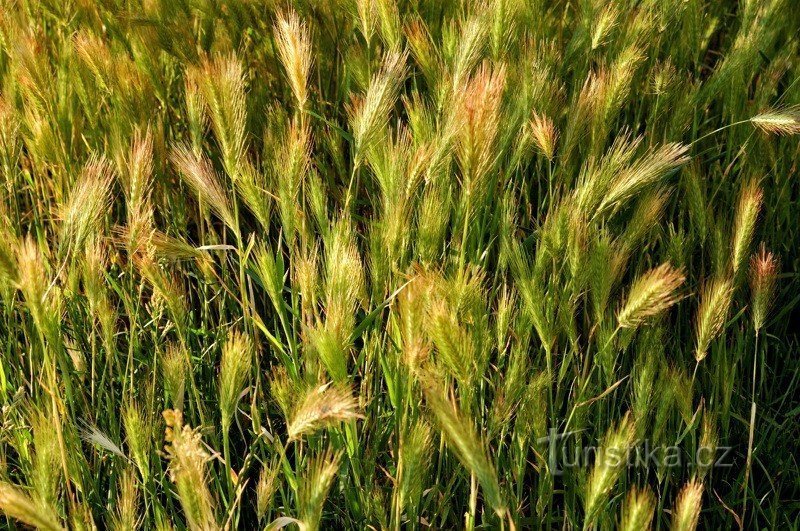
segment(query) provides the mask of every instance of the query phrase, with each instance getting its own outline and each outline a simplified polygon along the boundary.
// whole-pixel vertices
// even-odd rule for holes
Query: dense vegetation
[[[292,0],[0,0],[0,527],[51,529],[456,528],[669,529],[800,526],[798,302],[800,77],[800,13],[792,0]]]

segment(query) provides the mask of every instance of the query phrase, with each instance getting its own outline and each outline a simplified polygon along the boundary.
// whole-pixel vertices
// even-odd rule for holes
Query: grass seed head
[[[783,135],[792,135],[800,133],[800,106],[787,106],[770,109],[751,118],[750,121],[755,127],[768,134]]]
[[[329,449],[311,458],[303,475],[299,478],[297,494],[298,512],[300,527],[303,531],[317,531],[320,527],[323,505],[330,489],[337,475],[342,455],[338,453],[334,453]]]
[[[656,499],[652,492],[649,488],[640,489],[636,487],[630,489],[622,510],[622,517],[619,528],[622,531],[646,531],[650,529],[656,505]]]
[[[708,410],[704,410],[698,452],[698,476],[701,481],[707,475],[716,461],[717,449],[719,438],[717,423],[717,416]]]
[[[595,521],[607,503],[611,493],[627,463],[628,454],[635,442],[636,432],[635,424],[628,412],[615,426],[608,430],[602,445],[598,450],[595,463],[585,485],[584,493],[585,521],[585,527]]]
[[[233,212],[229,197],[210,161],[203,155],[196,152],[186,145],[180,145],[172,150],[171,160],[187,183],[204,203],[208,205],[214,213],[232,230],[238,234],[238,224]]]
[[[699,363],[706,357],[710,344],[722,331],[726,321],[732,301],[733,293],[733,285],[731,280],[726,278],[713,278],[703,288],[700,295],[700,304],[698,308],[695,325],[696,329],[696,341],[695,358]]]
[[[763,192],[755,181],[750,181],[741,191],[735,217],[732,247],[732,267],[734,277],[743,269],[746,263],[754,233],[757,220],[763,199]]]
[[[380,70],[372,77],[365,95],[354,100],[350,108],[350,124],[354,139],[354,166],[359,166],[371,148],[386,134],[390,116],[397,99],[401,85],[405,79],[407,54],[399,51],[389,51],[385,56]]]
[[[227,433],[231,425],[239,397],[246,383],[248,374],[252,367],[253,355],[253,344],[247,336],[234,330],[229,336],[222,350],[219,377],[219,403],[221,415],[223,432]]]
[[[308,84],[312,63],[312,49],[309,31],[304,22],[302,22],[295,11],[291,10],[279,16],[275,26],[276,42],[280,59],[288,78],[299,111],[305,111],[308,100]]]
[[[239,175],[245,162],[245,155],[247,148],[246,134],[247,108],[247,101],[245,89],[246,82],[245,71],[240,61],[234,54],[225,56],[221,55],[211,59],[205,58],[199,66],[189,71],[188,75],[194,79],[196,83],[221,151],[223,165],[230,178],[235,181]]]
[[[766,250],[766,246],[762,242],[757,253],[750,258],[750,280],[753,322],[754,329],[759,332],[764,325],[774,298],[777,277],[780,267],[780,261],[773,253]]]
[[[398,463],[397,482],[398,504],[401,509],[410,511],[420,499],[424,485],[424,479],[430,466],[430,456],[433,450],[431,428],[423,420],[418,420],[401,432],[398,451]]]
[[[129,470],[120,476],[118,487],[118,493],[116,501],[116,510],[111,519],[111,528],[115,531],[135,531],[140,525],[142,518],[139,513],[139,494],[136,477]]]
[[[698,479],[693,479],[684,485],[679,494],[673,512],[672,522],[670,527],[672,531],[693,531],[697,528],[702,504],[702,498],[704,487],[702,481]]]
[[[220,528],[215,517],[214,500],[208,487],[207,461],[211,458],[203,446],[200,433],[183,424],[182,412],[175,410],[164,410],[163,415],[166,423],[165,438],[165,453],[168,460],[170,477],[176,488],[189,527],[194,530],[215,530]]]
[[[64,528],[60,524],[57,513],[52,508],[35,501],[20,488],[3,481],[0,485],[0,512],[25,524],[40,530],[53,531],[60,531]]]
[[[501,490],[497,473],[488,455],[485,444],[479,437],[472,423],[460,410],[453,400],[446,397],[445,391],[440,384],[433,382],[434,376],[423,376],[423,388],[426,402],[434,417],[438,426],[449,445],[463,465],[475,475],[483,490],[485,499],[494,510],[496,514],[502,518],[506,512],[506,506]]]
[[[535,147],[549,160],[552,161],[555,154],[556,145],[558,138],[558,132],[552,120],[545,115],[534,113],[533,117],[530,123],[530,127]]]
[[[682,272],[665,263],[639,277],[632,286],[625,303],[618,314],[619,326],[623,328],[636,328],[644,321],[660,314],[679,300],[677,290],[683,283],[685,278]]]
[[[177,410],[183,410],[184,393],[186,381],[188,354],[183,346],[173,343],[167,345],[165,354],[162,359],[162,370],[164,387],[172,403],[172,407]]]
[[[287,430],[290,439],[294,440],[323,428],[344,422],[361,418],[358,401],[353,395],[351,390],[345,387],[335,386],[329,383],[307,388],[301,398],[295,398],[297,403],[287,424]]]
[[[100,233],[102,221],[110,212],[111,190],[113,175],[110,164],[103,159],[93,159],[87,163],[61,211],[62,227],[65,242],[74,249],[80,249],[89,237]]]
[[[122,418],[125,429],[126,440],[130,457],[136,465],[142,478],[146,485],[150,474],[150,461],[152,446],[152,433],[154,426],[152,420],[149,415],[143,412],[139,406],[131,402],[125,408],[122,413]]]
[[[258,481],[256,485],[256,509],[259,520],[263,519],[272,504],[272,500],[279,485],[279,480],[278,476],[280,469],[277,462],[273,462],[268,465],[266,463],[260,472]]]

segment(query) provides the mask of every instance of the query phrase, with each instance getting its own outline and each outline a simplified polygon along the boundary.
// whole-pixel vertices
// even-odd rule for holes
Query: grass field
[[[612,529],[800,529],[800,357],[798,353],[800,230],[800,11],[792,0],[0,0],[0,528],[18,529]]]

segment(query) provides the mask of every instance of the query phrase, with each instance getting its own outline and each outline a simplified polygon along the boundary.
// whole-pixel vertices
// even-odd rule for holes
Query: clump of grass
[[[287,2],[128,2],[0,2],[0,527],[159,529],[612,528],[791,528],[798,454],[791,419],[800,406],[796,331],[791,327],[798,305],[797,145],[800,121],[796,23],[784,0],[526,2],[522,0]]]

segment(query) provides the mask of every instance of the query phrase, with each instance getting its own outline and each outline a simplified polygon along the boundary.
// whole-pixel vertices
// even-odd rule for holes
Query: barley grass
[[[82,529],[769,529],[798,527],[798,345],[798,137],[800,133],[800,14],[791,0],[461,0],[201,1],[179,0],[0,0],[0,529]]]

